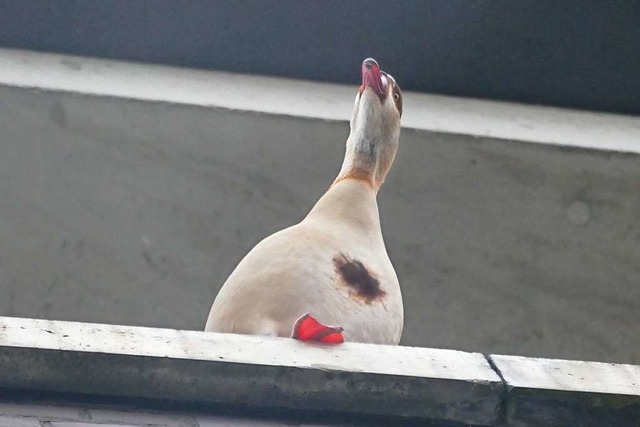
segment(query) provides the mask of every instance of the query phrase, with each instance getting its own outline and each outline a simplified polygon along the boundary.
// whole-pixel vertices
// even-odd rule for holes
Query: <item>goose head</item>
[[[350,134],[347,140],[345,157],[341,171],[336,181],[344,179],[358,179],[368,182],[376,191],[381,187],[395,157],[399,142],[400,126],[400,121],[402,113],[402,94],[399,86],[391,75],[381,70],[377,62],[371,58],[366,58],[361,65],[362,83],[356,96],[350,122]]]

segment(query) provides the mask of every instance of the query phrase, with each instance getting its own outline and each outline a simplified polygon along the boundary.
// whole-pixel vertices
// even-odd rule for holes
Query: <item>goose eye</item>
[[[393,94],[393,99],[396,107],[401,117],[402,115],[402,96],[399,87],[395,86]]]

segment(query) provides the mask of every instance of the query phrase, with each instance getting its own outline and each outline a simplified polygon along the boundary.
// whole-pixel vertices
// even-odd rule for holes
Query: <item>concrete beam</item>
[[[354,64],[354,85],[343,85],[161,66],[0,48],[0,85],[103,96],[220,108],[270,114],[338,121],[348,121],[353,104],[354,86],[358,84],[358,64]],[[640,139],[639,119],[635,117],[464,98],[404,92],[403,128],[440,133],[513,140],[623,152],[639,153],[640,149],[635,142]]]
[[[503,392],[501,380],[481,354],[446,350],[347,343],[339,346],[312,345],[289,339],[270,338],[161,329],[0,317],[0,387],[130,397],[166,399],[180,401],[249,405],[421,418],[494,426],[499,421]]]
[[[578,426],[595,426],[637,427],[640,423],[640,366],[579,361],[545,359],[498,355],[491,355],[490,359],[502,376],[507,386],[507,422],[509,426],[519,427]]]

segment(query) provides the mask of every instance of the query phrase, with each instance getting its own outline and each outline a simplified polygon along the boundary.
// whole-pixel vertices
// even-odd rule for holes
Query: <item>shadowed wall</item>
[[[193,329],[202,329],[211,303],[220,285],[247,251],[262,238],[301,219],[338,173],[348,124],[166,104],[0,87],[0,315],[18,316]],[[477,351],[633,363],[640,363],[640,343],[637,339],[640,298],[640,227],[640,156],[404,130],[397,160],[378,198],[387,246],[403,289],[407,312],[403,344]]]

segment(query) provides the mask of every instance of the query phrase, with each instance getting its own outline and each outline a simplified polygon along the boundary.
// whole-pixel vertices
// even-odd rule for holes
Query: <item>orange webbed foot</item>
[[[344,339],[342,334],[343,328],[341,327],[324,325],[319,322],[312,316],[308,313],[306,313],[297,320],[294,324],[291,337],[298,340],[307,341],[316,341],[325,343],[338,344],[343,343]]]

